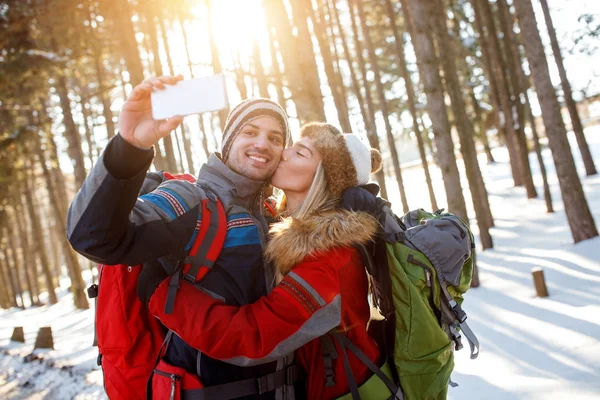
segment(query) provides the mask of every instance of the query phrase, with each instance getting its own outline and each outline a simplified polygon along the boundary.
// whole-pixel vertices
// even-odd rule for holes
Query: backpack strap
[[[324,362],[325,380],[325,387],[331,387],[335,386],[335,373],[333,367],[333,360],[338,359],[338,354],[334,344],[330,336],[328,335],[323,335],[320,339],[322,354]]]
[[[166,353],[168,347],[171,341],[173,335],[173,331],[169,330],[166,335],[160,348],[156,358],[152,372],[147,382],[146,389],[146,400],[152,400],[152,384],[154,372],[158,364],[162,358]]]
[[[206,198],[202,202],[202,219],[198,235],[188,255],[184,260],[183,273],[183,279],[193,284],[199,281],[209,272],[218,256],[223,246],[226,234],[227,220],[225,211],[222,204],[213,192],[205,190]]]
[[[301,374],[300,368],[294,364],[275,372],[267,374],[259,378],[253,378],[197,389],[182,390],[181,400],[220,400],[231,399],[248,396],[265,394],[285,385],[292,385],[300,378]]]
[[[475,359],[478,357],[480,344],[478,339],[467,323],[467,314],[449,292],[447,288],[447,283],[438,271],[436,271],[439,283],[449,309],[455,322],[450,325],[450,330],[452,338],[455,343],[455,349],[459,351],[462,347],[461,336],[457,329],[458,327],[467,339],[471,351],[470,358]],[[445,305],[442,301],[442,311],[445,312]]]
[[[200,226],[196,237],[187,257],[178,263],[175,274],[170,279],[168,293],[165,308],[165,313],[171,314],[173,310],[176,296],[181,278],[193,284],[201,280],[211,269],[219,255],[224,244],[227,230],[227,220],[226,213],[222,204],[215,194],[205,189],[206,198],[201,201],[202,208]]]
[[[400,400],[404,400],[404,396],[401,387],[393,382],[383,371],[360,350],[346,335],[340,332],[332,332],[331,334],[338,342],[342,348],[344,364],[345,370],[349,381],[353,399],[356,400],[360,398],[354,377],[352,373],[346,352],[346,349],[350,350],[367,368],[381,379],[393,395],[392,399]]]

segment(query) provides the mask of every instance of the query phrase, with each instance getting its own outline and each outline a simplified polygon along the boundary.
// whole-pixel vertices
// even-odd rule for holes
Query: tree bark
[[[581,183],[578,176],[566,135],[566,129],[561,114],[560,106],[552,84],[544,49],[536,23],[535,16],[531,3],[526,0],[514,0],[515,7],[523,39],[525,50],[534,81],[550,147],[552,152],[567,217],[570,226],[574,241],[578,242],[598,235],[598,231],[586,200]]]
[[[191,138],[191,134],[189,129],[182,129],[182,134],[184,138],[184,150],[189,170],[190,173],[194,175],[196,174],[194,163],[192,143]],[[178,20],[183,37],[184,41],[184,45],[186,54],[187,62],[190,74],[190,78],[194,78],[193,66],[190,55],[187,34],[181,13],[180,11],[178,14]],[[198,117],[200,128],[200,133],[202,133],[202,117],[201,113]],[[208,158],[208,154],[206,154],[206,158]]]
[[[309,15],[313,25],[313,29],[318,42],[321,55],[327,79],[333,98],[339,121],[343,132],[352,132],[352,130],[348,114],[348,106],[343,91],[343,83],[334,68],[334,64],[329,41],[324,22],[324,14],[318,15],[309,1],[306,6],[309,11]]]
[[[523,182],[521,168],[517,157],[515,141],[509,138],[509,134],[507,132],[505,114],[501,106],[499,83],[495,77],[496,70],[493,66],[493,62],[491,54],[491,48],[490,39],[486,38],[486,33],[484,27],[484,20],[480,6],[479,0],[472,0],[472,5],[474,9],[475,22],[477,30],[485,68],[489,78],[490,96],[492,104],[497,116],[497,127],[499,132],[499,136],[504,140],[509,154],[509,158],[513,180],[515,186],[522,186]]]
[[[366,22],[366,18],[362,1],[351,1],[357,5],[358,15],[360,22],[369,57],[371,69],[374,75],[374,79],[379,101],[379,106],[381,110],[385,125],[388,144],[392,159],[392,162],[404,212],[406,213],[409,211],[409,207],[405,192],[401,168],[399,155],[397,151],[395,140],[392,130],[391,124],[389,120],[389,112],[381,77],[379,66],[372,42],[368,27]]]
[[[269,98],[268,85],[268,81],[266,77],[262,63],[260,49],[257,39],[252,42],[252,59],[254,74],[256,77],[259,92],[259,96],[263,98]]]
[[[441,170],[444,183],[449,211],[467,220],[468,217],[455,155],[444,97],[442,82],[439,73],[439,66],[429,28],[427,24],[423,2],[419,0],[401,0],[402,6],[412,39],[419,67],[421,82],[428,101],[428,114],[432,122],[438,163]]]
[[[120,42],[121,53],[125,61],[130,79],[129,80],[132,86],[136,86],[144,80],[144,72],[137,41],[135,35],[135,30],[131,19],[132,15],[131,6],[128,0],[118,0],[113,2],[113,7],[109,6],[105,7],[106,12],[113,20],[117,38]]]
[[[16,304],[19,297],[21,302],[20,307],[25,310],[25,305],[23,295],[23,291],[20,282],[18,270],[18,266],[14,259],[14,256],[13,258],[9,257],[9,253],[8,248],[4,248],[3,257],[5,262],[5,266],[10,284],[11,288],[15,295]],[[4,235],[10,240],[8,236],[8,231],[6,227],[4,229]]]
[[[455,63],[456,55],[453,42],[449,38],[448,32],[446,28],[446,18],[442,12],[444,8],[440,1],[428,1],[425,10],[432,30],[437,40],[439,53],[446,84],[446,89],[451,99],[451,105],[456,123],[457,130],[460,142],[460,148],[471,193],[472,201],[475,212],[483,250],[493,248],[493,241],[488,229],[491,225],[489,205],[486,200],[488,195],[478,163],[474,140],[475,133],[466,113],[466,105],[462,96],[458,75]]]
[[[311,40],[306,20],[306,13],[304,9],[304,2],[297,0],[291,0],[294,24],[299,35],[295,38],[292,32],[292,28],[283,0],[264,0],[264,6],[266,11],[268,24],[274,27],[277,39],[279,50],[283,60],[286,80],[296,108],[298,118],[301,124],[314,121],[325,121],[324,105],[320,87],[320,82]]]
[[[113,119],[113,114],[111,109],[110,88],[106,88],[106,73],[102,57],[101,47],[98,39],[94,32],[94,28],[88,30],[90,37],[92,54],[98,89],[98,96],[102,104],[107,134],[107,138],[110,139],[115,135],[115,125]],[[88,17],[91,21],[92,16]]]
[[[6,296],[6,301],[3,306],[5,308],[14,307],[18,307],[17,300],[16,289],[14,283],[12,279],[4,258],[0,257],[0,276],[2,284],[2,289]]]
[[[144,7],[146,20],[146,28],[150,46],[153,57],[153,66],[155,76],[159,77],[164,75],[164,72],[160,58],[160,53],[158,41],[158,33],[155,19],[154,4],[151,3]],[[171,172],[178,172],[179,170],[175,156],[172,136],[170,135],[162,138],[162,144],[165,150],[166,169]]]
[[[34,204],[34,195],[33,187],[29,179],[25,179],[25,185],[26,193],[25,198],[29,216],[31,223],[32,233],[36,244],[35,248],[42,266],[42,270],[45,278],[50,304],[56,304],[58,301],[55,291],[53,276],[51,272],[44,239],[43,235],[43,231],[39,216],[36,210],[38,209]],[[34,169],[29,161],[29,167],[30,171]],[[35,274],[33,278],[37,278]]]
[[[93,126],[94,125],[90,126],[91,120],[90,112],[87,107],[91,108],[91,104],[87,95],[84,88],[81,88],[81,92],[80,97],[81,99],[80,104],[82,111],[83,122],[84,132],[85,141],[88,148],[88,152],[87,157],[90,163],[90,168],[93,167],[95,160],[98,156],[95,151],[95,146],[93,138]]]
[[[544,16],[550,39],[552,49],[556,65],[557,65],[563,91],[563,96],[570,116],[572,128],[574,132],[586,171],[587,176],[596,175],[597,171],[584,132],[575,101],[573,99],[572,90],[566,73],[560,48],[557,40],[556,33],[550,13],[547,0],[540,0]]]
[[[271,75],[273,81],[274,81],[277,93],[278,102],[283,109],[286,110],[286,98],[283,91],[284,84],[283,83],[283,74],[282,74],[278,58],[277,56],[278,52],[275,46],[276,40],[273,27],[267,27],[269,34],[269,42],[271,58],[271,66],[272,70],[270,75]]]
[[[489,143],[486,130],[483,125],[483,121],[481,113],[481,109],[478,101],[475,95],[474,89],[475,88],[471,87],[470,92],[470,96],[475,116],[474,121],[475,125],[479,131],[476,135],[480,140],[484,148],[488,164],[492,164],[495,163],[494,157],[493,157]]]
[[[59,97],[63,116],[63,124],[65,128],[64,136],[68,143],[68,147],[67,151],[71,160],[74,170],[75,183],[77,187],[81,187],[87,174],[86,172],[83,153],[81,146],[81,138],[78,130],[73,118],[70,100],[68,96],[68,90],[65,77],[62,75],[56,76],[56,90]]]
[[[478,2],[478,6],[475,10],[476,14],[481,13],[482,18],[485,22],[483,25],[487,27],[490,46],[491,64],[494,76],[498,83],[498,87],[500,102],[506,123],[507,142],[512,141],[512,144],[516,150],[515,154],[518,160],[522,181],[525,186],[528,198],[534,198],[538,196],[533,182],[529,162],[527,145],[522,131],[522,127],[518,127],[513,115],[513,110],[511,104],[511,88],[510,83],[506,76],[506,66],[501,56],[501,52],[497,37],[497,32],[494,20],[488,0],[473,0]]]
[[[342,44],[345,57],[348,63],[354,93],[358,101],[366,132],[371,147],[381,151],[373,114],[372,113],[373,107],[369,85],[365,83],[365,97],[362,96],[359,80],[355,71],[352,58],[346,40],[346,36],[340,22],[338,10],[335,4],[330,4],[330,10],[333,10],[334,19]],[[366,69],[364,61],[362,59],[362,47],[358,38],[356,25],[354,17],[352,17],[352,25],[356,48],[358,62],[360,67],[363,81],[366,82]],[[375,175],[377,181],[380,187],[381,196],[387,199],[388,197],[384,171],[382,167]],[[353,15],[352,7],[350,9]]]
[[[428,164],[421,130],[419,126],[416,108],[416,95],[409,71],[408,71],[404,48],[404,44],[403,39],[396,25],[396,12],[393,7],[391,0],[385,0],[387,12],[395,42],[396,55],[398,59],[398,65],[401,71],[402,76],[405,83],[405,88],[408,100],[409,111],[411,115],[413,126],[413,131],[416,137],[423,170],[424,172],[432,209],[434,212],[438,207],[434,192]]]
[[[335,76],[338,83],[341,98],[343,101],[344,112],[348,117],[348,125],[352,127],[350,120],[350,108],[348,102],[348,91],[344,83],[340,65],[340,59],[336,41],[336,36],[333,30],[332,16],[329,4],[329,0],[322,0],[323,13],[321,13],[323,22],[325,20],[326,32],[326,36],[330,38],[329,43],[333,59],[333,64]],[[348,132],[353,132],[352,130]]]
[[[69,243],[65,234],[66,230],[66,205],[57,198],[57,191],[54,184],[53,177],[47,166],[45,155],[39,140],[39,136],[35,135],[37,141],[34,146],[39,163],[41,167],[49,194],[51,204],[54,211],[55,226],[57,230],[57,234],[61,242],[63,252],[71,280],[71,285],[70,289],[73,294],[74,300],[74,304],[77,309],[88,309],[89,307],[85,292],[85,285],[81,273],[81,269],[76,255]]]
[[[10,251],[10,255],[14,268],[16,280],[21,297],[22,304],[24,307],[23,296],[24,289],[21,280],[22,275],[24,278],[25,288],[29,297],[31,306],[38,305],[39,301],[35,292],[33,284],[31,279],[29,267],[30,255],[25,256],[25,252],[29,250],[23,247],[22,227],[19,227],[19,239],[21,242],[22,251],[23,253],[21,258],[19,258],[14,241],[14,240],[8,237],[8,244]]]
[[[19,270],[23,272],[25,279],[25,283],[32,306],[40,304],[37,292],[33,280],[36,276],[32,277],[31,271],[31,267],[35,262],[32,258],[33,253],[31,250],[26,227],[29,225],[25,214],[22,208],[23,196],[21,184],[18,184],[16,194],[14,201],[15,220],[17,215],[21,217],[21,223],[16,222],[13,218],[14,226],[18,233],[21,253],[21,257],[18,256],[17,248],[13,239],[8,236],[8,242],[12,256],[14,266],[21,264]]]
[[[213,27],[212,17],[207,19],[207,28],[209,37],[211,52],[211,61],[213,68],[214,74],[222,73],[222,67],[220,61],[218,49],[216,43]],[[226,120],[229,112],[228,108],[218,111],[220,125],[222,132],[224,129]],[[212,0],[206,0],[207,12],[209,16],[212,15]]]
[[[547,213],[554,213],[550,189],[547,177],[547,173],[541,150],[538,133],[533,114],[531,110],[529,99],[527,93],[525,93],[526,108],[527,114],[532,132],[535,153],[538,161],[543,182],[544,196],[545,202],[547,209]]]

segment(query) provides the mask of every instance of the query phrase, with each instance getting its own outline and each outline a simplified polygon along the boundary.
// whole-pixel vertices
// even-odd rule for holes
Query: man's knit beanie
[[[336,198],[340,197],[345,189],[355,186],[367,184],[371,174],[379,171],[382,165],[382,158],[380,152],[364,143],[359,137],[353,134],[343,134],[332,125],[324,123],[311,123],[304,126],[301,131],[301,137],[309,137],[315,141],[315,146],[321,154],[322,163],[330,192]]]
[[[255,119],[266,116],[274,118],[280,125],[284,133],[284,149],[291,140],[287,115],[280,105],[271,100],[263,98],[246,99],[240,103],[231,110],[227,118],[223,132],[223,137],[221,149],[222,161],[226,162],[232,145],[243,126]]]

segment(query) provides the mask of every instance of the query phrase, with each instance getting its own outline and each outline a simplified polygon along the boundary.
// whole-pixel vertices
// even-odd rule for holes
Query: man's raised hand
[[[164,76],[157,78],[155,77],[147,79],[135,87],[124,104],[119,115],[119,133],[124,140],[137,147],[143,149],[149,149],[162,138],[167,136],[182,123],[183,117],[178,116],[163,120],[154,120],[152,116],[151,97],[151,93],[156,90],[161,90],[165,88],[165,85],[173,85],[184,78],[180,75],[176,76]]]

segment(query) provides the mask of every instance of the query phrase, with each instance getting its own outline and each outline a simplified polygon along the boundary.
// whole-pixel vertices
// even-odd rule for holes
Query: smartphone
[[[223,74],[217,74],[212,76],[180,81],[174,85],[165,85],[165,89],[161,90],[157,90],[151,93],[152,115],[155,120],[159,120],[169,118],[178,115],[182,116],[207,112],[216,111],[226,108],[228,104],[225,86],[225,80]]]

